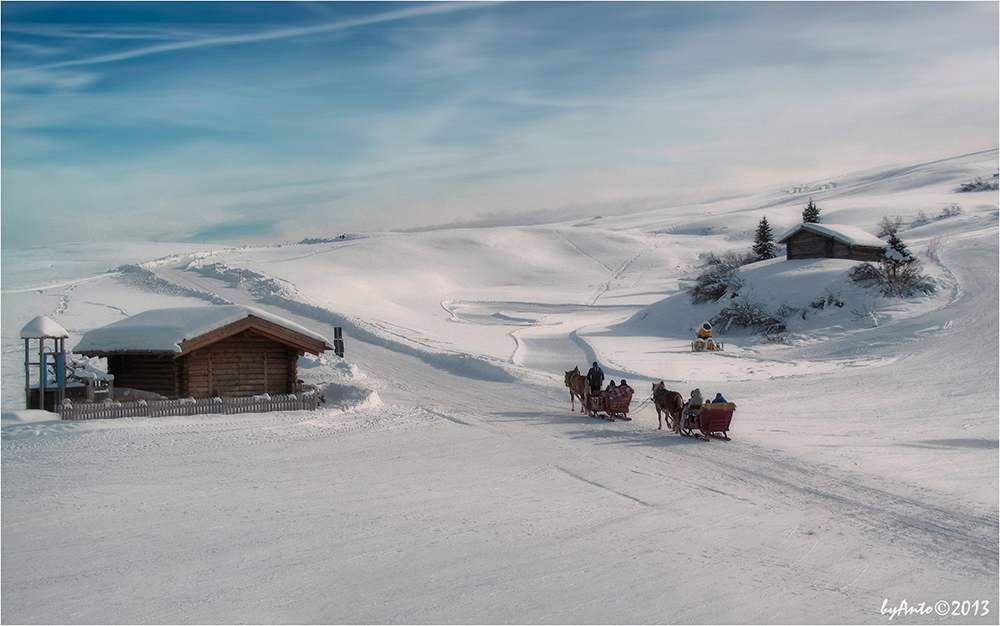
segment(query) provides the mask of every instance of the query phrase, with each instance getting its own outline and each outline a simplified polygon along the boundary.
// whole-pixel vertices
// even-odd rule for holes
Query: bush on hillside
[[[942,210],[941,213],[935,216],[929,215],[923,210],[919,211],[914,220],[910,225],[910,229],[920,226],[925,225],[933,221],[944,219],[957,216],[963,214],[963,210],[959,204],[955,203],[947,204]]]
[[[701,304],[720,300],[728,293],[735,295],[743,284],[739,274],[739,268],[757,260],[756,254],[749,253],[725,252],[721,255],[709,254],[707,258],[707,269],[696,279],[695,286],[690,290],[689,294],[694,304]]]
[[[921,266],[918,261],[896,266],[884,260],[875,265],[867,262],[854,267],[849,274],[850,280],[863,286],[876,287],[885,297],[909,297],[920,294],[929,294],[934,292],[936,288],[932,280],[921,272]]]
[[[827,288],[825,296],[811,302],[809,306],[815,309],[825,309],[833,306],[841,309],[845,304],[839,293],[835,294],[828,289]]]
[[[879,239],[897,233],[900,229],[903,223],[903,218],[898,216],[890,218],[889,216],[883,216],[878,223],[878,229],[876,235]]]
[[[877,267],[867,262],[852,269],[848,277],[855,282],[869,286],[875,286],[887,297],[907,297],[921,293],[931,294],[935,288],[931,279],[920,272],[922,267],[895,232],[887,239],[887,246]]]
[[[1000,189],[1000,178],[995,174],[990,180],[984,180],[980,177],[976,177],[975,179],[965,183],[960,187],[960,191],[964,192],[985,191],[995,191]]]
[[[759,303],[751,302],[745,295],[734,299],[714,317],[710,321],[714,328],[721,334],[725,334],[732,327],[751,329],[754,334],[761,334],[767,337],[783,334],[786,330],[786,325],[783,319],[769,312],[765,306]]]

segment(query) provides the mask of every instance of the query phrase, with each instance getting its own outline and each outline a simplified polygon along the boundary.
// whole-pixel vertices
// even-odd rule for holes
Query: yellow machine
[[[696,332],[696,339],[692,341],[692,351],[700,352],[705,351],[721,351],[724,347],[722,341],[715,340],[712,336],[712,327],[710,323],[706,321],[699,328]]]

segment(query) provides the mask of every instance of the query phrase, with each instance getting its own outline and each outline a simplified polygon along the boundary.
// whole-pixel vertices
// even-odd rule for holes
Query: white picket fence
[[[110,419],[132,417],[154,417],[185,416],[203,414],[227,414],[295,410],[315,410],[319,408],[320,397],[319,391],[315,389],[296,394],[271,396],[267,395],[248,397],[183,398],[174,400],[141,400],[130,402],[74,403],[66,399],[58,409],[61,419],[68,420]]]

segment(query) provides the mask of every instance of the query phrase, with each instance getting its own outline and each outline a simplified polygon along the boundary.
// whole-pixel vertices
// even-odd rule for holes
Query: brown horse
[[[684,402],[683,397],[680,393],[666,389],[663,381],[652,384],[652,399],[656,410],[659,422],[659,429],[663,429],[664,416],[667,422],[667,426],[675,432],[679,432],[681,412],[682,411]]]
[[[570,389],[571,405],[571,410],[575,410],[575,398],[579,397],[581,404],[581,412],[586,413],[590,395],[590,387],[587,378],[581,374],[577,366],[572,370],[565,372],[565,385]]]

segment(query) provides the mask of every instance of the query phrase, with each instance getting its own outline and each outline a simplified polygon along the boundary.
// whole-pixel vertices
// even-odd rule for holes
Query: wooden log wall
[[[881,256],[883,249],[879,248],[860,246],[850,246],[833,238],[803,230],[795,234],[786,242],[787,248],[786,258],[791,259],[820,258],[833,258],[850,259],[862,261],[877,261]]]
[[[181,396],[202,397],[220,396],[243,397],[264,394],[288,394],[294,392],[297,375],[298,351],[283,344],[247,331],[197,350],[182,358]]]
[[[865,261],[876,262],[880,260],[884,257],[884,249],[882,248],[857,246],[852,249],[850,258],[861,261]]]
[[[800,231],[791,237],[787,242],[787,258],[791,259],[814,258],[822,258],[827,256],[828,247],[827,244],[833,240],[811,232],[805,231]]]
[[[108,356],[108,367],[109,373],[114,375],[115,386],[138,389],[153,392],[173,399],[181,395],[179,387],[181,368],[176,359],[170,356],[122,355]]]

